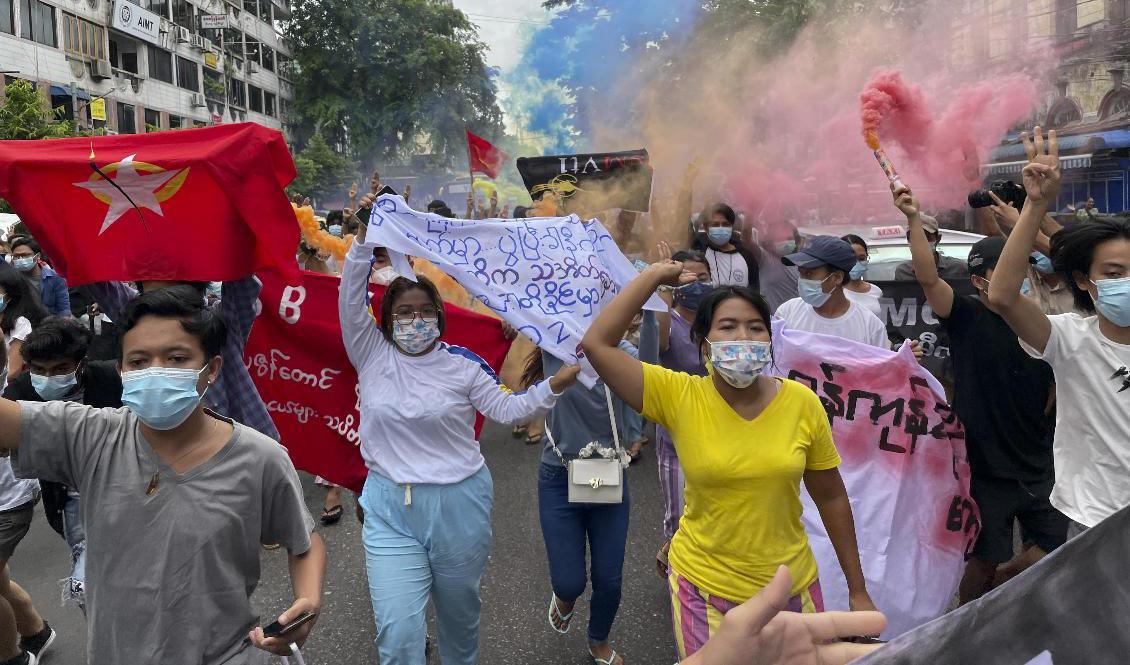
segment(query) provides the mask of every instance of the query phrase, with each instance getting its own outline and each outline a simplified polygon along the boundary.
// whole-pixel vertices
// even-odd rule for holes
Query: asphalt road
[[[590,665],[586,647],[587,595],[580,600],[571,632],[563,637],[550,629],[546,619],[550,591],[545,553],[538,520],[536,476],[541,447],[526,446],[502,428],[487,424],[481,444],[495,483],[493,552],[482,586],[483,601],[480,662],[496,664]],[[662,507],[653,446],[648,446],[629,472],[632,507],[622,603],[611,639],[627,663],[670,663],[676,660],[665,583],[655,574],[654,555],[661,542]],[[338,525],[319,529],[325,539],[329,558],[322,615],[304,653],[309,665],[377,663],[373,618],[364,567],[359,525],[353,515],[354,499],[346,497],[346,516]],[[59,581],[69,572],[69,549],[47,524],[38,508],[35,523],[11,561],[12,577],[31,594],[38,608],[60,635],[44,663],[77,665],[85,662],[85,620],[77,608],[61,606]],[[253,602],[268,621],[288,606],[292,600],[284,552],[263,552],[263,575]],[[315,516],[321,511],[323,491],[303,474],[308,507]]]

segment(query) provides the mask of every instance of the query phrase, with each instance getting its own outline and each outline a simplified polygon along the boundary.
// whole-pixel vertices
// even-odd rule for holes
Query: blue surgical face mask
[[[803,301],[815,308],[823,305],[829,300],[832,294],[824,292],[822,288],[823,282],[832,276],[830,275],[823,280],[805,279],[802,278],[798,280],[798,292]]]
[[[1035,268],[1041,274],[1051,274],[1055,272],[1051,259],[1042,253],[1035,252],[1031,255],[1036,259]]]
[[[24,257],[13,259],[12,265],[15,269],[21,272],[28,272],[32,271],[36,264],[36,259],[35,255],[30,257]]]
[[[697,311],[702,299],[713,290],[713,285],[708,282],[694,282],[675,289],[674,294],[674,298],[675,304],[690,310]]]
[[[729,243],[733,234],[733,228],[729,226],[718,226],[707,228],[707,237],[712,244],[719,246],[725,245]]]
[[[336,237],[342,237],[342,226],[337,224],[328,226],[328,232],[332,235]]]
[[[152,429],[164,431],[174,429],[183,423],[198,406],[203,396],[196,388],[200,374],[208,370],[208,365],[199,370],[155,367],[122,373],[122,403],[143,423]]]
[[[413,355],[420,354],[429,349],[440,336],[438,318],[424,318],[417,316],[409,323],[403,324],[395,321],[393,325],[393,338],[398,347],[408,354]]]
[[[5,297],[4,296],[0,296],[0,312],[2,312],[6,309],[7,305],[7,302]]]
[[[1023,281],[1021,285],[1020,290],[1021,295],[1026,296],[1031,295],[1032,291],[1032,287],[1030,279],[1026,277]]]
[[[76,371],[65,375],[49,377],[31,373],[30,377],[33,389],[45,400],[50,401],[60,399],[71,391],[77,384],[77,376]]]
[[[1130,327],[1130,276],[1116,279],[1090,280],[1097,288],[1097,297],[1095,301],[1095,307],[1102,316],[1115,325],[1121,327]]]
[[[779,255],[783,256],[794,253],[797,248],[797,244],[794,238],[777,244],[777,247]]]
[[[859,280],[867,270],[868,266],[868,261],[857,261],[856,265],[850,270],[850,280]]]

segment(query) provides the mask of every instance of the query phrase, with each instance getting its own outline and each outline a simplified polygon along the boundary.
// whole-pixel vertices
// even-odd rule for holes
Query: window
[[[1047,120],[1047,126],[1053,128],[1060,128],[1071,123],[1077,122],[1082,119],[1082,113],[1078,104],[1073,100],[1069,98],[1061,98],[1054,103],[1048,113]]]
[[[109,45],[109,52],[110,60],[113,66],[119,69],[135,74],[139,74],[137,53],[138,43],[125,37],[119,35],[115,35],[110,38]]]
[[[293,75],[293,62],[290,57],[280,52],[276,55],[277,61],[277,70],[279,77],[285,80],[291,80]]]
[[[172,21],[178,25],[191,29],[195,27],[194,18],[194,6],[186,0],[173,0],[172,5]]]
[[[168,18],[169,14],[169,0],[131,0],[164,18]]]
[[[0,0],[0,31],[10,34],[14,34],[14,13],[13,0]]]
[[[144,109],[145,133],[161,131],[160,115],[159,111],[148,109]]]
[[[289,114],[289,108],[290,102],[286,99],[279,99],[279,110],[280,118],[285,120]]]
[[[219,73],[210,69],[204,69],[204,90],[205,94],[208,99],[220,102],[225,101],[225,86],[223,76]]]
[[[253,16],[258,14],[257,4],[256,0],[242,0],[242,4],[244,11]]]
[[[105,43],[106,37],[105,28],[63,12],[63,27],[64,49],[67,53],[84,58],[99,60],[106,60],[106,48]]]
[[[185,125],[185,118],[177,115],[169,114],[169,129],[182,129]]]
[[[275,65],[275,50],[264,44],[261,47],[261,63],[264,70],[274,72],[276,68]]]
[[[33,40],[42,44],[53,47],[57,46],[55,15],[54,7],[39,0],[22,0],[21,7],[21,37]]]
[[[191,60],[178,56],[177,59],[177,83],[178,87],[195,92],[200,92],[199,68],[197,63]]]
[[[276,106],[276,95],[268,92],[264,92],[264,113],[271,117],[277,117]]]
[[[246,90],[243,82],[233,77],[229,81],[229,100],[232,106],[242,108],[246,108]]]
[[[223,28],[223,36],[224,50],[241,57],[243,56],[243,41],[244,37],[242,31],[237,28],[229,28]]]
[[[118,102],[116,110],[118,134],[129,134],[136,133],[136,112],[134,106],[120,102]]]
[[[254,85],[248,85],[248,90],[249,104],[248,108],[252,111],[262,113],[263,111],[263,105],[262,90]]]
[[[156,79],[168,83],[173,83],[173,67],[172,54],[169,52],[152,45],[148,45],[148,69],[150,78]]]
[[[260,60],[260,42],[250,36],[246,36],[245,52],[247,60],[259,64]]]

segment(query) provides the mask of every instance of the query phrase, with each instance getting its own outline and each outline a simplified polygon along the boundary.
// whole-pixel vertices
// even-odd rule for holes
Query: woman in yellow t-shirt
[[[765,588],[781,564],[788,565],[793,582],[788,610],[799,612],[823,612],[817,568],[801,519],[800,483],[802,479],[818,508],[845,575],[852,610],[874,610],[861,569],[851,508],[838,468],[840,458],[833,443],[828,418],[816,394],[797,382],[763,375],[761,371],[772,362],[770,312],[763,298],[745,287],[719,287],[702,300],[691,331],[708,363],[709,377],[696,377],[638,361],[617,347],[632,318],[661,284],[691,283],[697,276],[683,271],[682,264],[668,259],[653,265],[632,282],[601,312],[582,340],[586,356],[609,387],[629,405],[669,431],[685,473],[685,510],[669,552],[669,579],[677,643],[682,659],[697,651],[720,625],[722,615]]]

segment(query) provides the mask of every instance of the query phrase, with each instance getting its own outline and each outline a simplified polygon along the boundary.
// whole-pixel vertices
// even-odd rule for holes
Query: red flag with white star
[[[71,286],[101,281],[166,280],[219,281],[238,279],[256,271],[276,271],[289,279],[298,280],[295,252],[299,239],[298,225],[284,189],[295,176],[295,166],[281,133],[257,124],[245,123],[214,127],[144,134],[31,141],[0,141],[0,197],[6,199]]]

